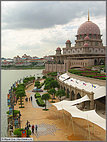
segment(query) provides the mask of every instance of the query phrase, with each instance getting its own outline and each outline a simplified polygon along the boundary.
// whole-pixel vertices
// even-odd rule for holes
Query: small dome
[[[84,39],[85,40],[89,40],[90,39],[87,35]]]
[[[85,43],[84,46],[88,46],[88,43]]]
[[[69,40],[67,40],[66,43],[71,43],[71,41]]]
[[[59,47],[55,50],[61,50],[61,48]]]
[[[86,21],[86,22],[79,26],[81,27],[78,28],[77,35],[86,34],[98,34],[99,35],[100,34],[100,30],[98,26],[94,23],[90,21]]]

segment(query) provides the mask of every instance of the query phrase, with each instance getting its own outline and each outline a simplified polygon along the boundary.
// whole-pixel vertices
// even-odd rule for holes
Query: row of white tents
[[[66,73],[62,75],[58,78],[66,84],[71,85],[71,86],[76,87],[80,89],[83,89],[89,92],[93,92],[94,94],[94,100],[95,100],[102,97],[106,96],[106,90],[105,86],[100,86],[97,84],[92,84],[88,82],[86,82],[72,78],[71,78],[66,74],[68,73]]]
[[[93,123],[99,126],[105,130],[106,130],[106,120],[101,117],[97,114],[95,110],[83,111],[79,110],[76,106],[76,104],[77,104],[81,103],[85,101],[89,101],[90,100],[86,94],[85,96],[79,99],[78,99],[71,101],[64,100],[56,103],[53,103],[53,104],[58,110],[62,110],[63,109],[70,113],[72,117],[75,117],[84,119],[88,120]],[[87,83],[83,81],[77,80],[73,78],[70,78],[66,73],[62,75],[58,78],[62,81],[65,81],[63,82],[68,84],[69,85],[73,85],[71,86],[77,87],[81,89],[83,89],[90,92],[94,92],[94,100],[100,98],[104,96],[106,96],[106,91],[105,86],[100,86],[96,84]]]

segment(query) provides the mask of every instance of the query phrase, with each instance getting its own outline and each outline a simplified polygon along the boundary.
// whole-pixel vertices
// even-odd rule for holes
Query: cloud
[[[103,42],[105,46],[106,41],[106,37],[105,33],[106,29],[105,22],[106,17],[105,14],[105,2],[90,2],[86,2],[60,1],[56,2],[56,1],[41,2],[37,1],[30,2],[11,2],[13,1],[4,2],[2,1],[2,11],[1,15],[2,21],[1,41],[2,51],[2,56],[7,57],[13,57],[17,55],[22,56],[23,54],[27,54],[33,56],[43,57],[45,55],[54,55],[57,47],[60,46],[61,48],[65,47],[65,43],[67,39],[71,40],[73,46],[74,44],[75,46],[75,41],[76,37],[75,36],[80,25],[86,21],[87,21],[87,13],[89,7],[90,9],[90,20],[98,25],[101,31],[101,34],[103,34]]]
[[[97,17],[102,15],[103,16],[105,12],[106,9],[105,8],[104,2],[81,2],[77,2],[69,1],[65,2],[57,1],[48,1],[42,2],[44,1],[38,2],[40,1],[35,1],[31,2],[30,1],[26,2],[2,2],[2,28],[9,29],[40,29],[53,27],[56,25],[62,25],[66,24],[76,18],[81,18],[82,16],[86,16],[87,18],[87,12],[89,7],[90,9],[90,13],[92,13],[92,16],[96,16]]]

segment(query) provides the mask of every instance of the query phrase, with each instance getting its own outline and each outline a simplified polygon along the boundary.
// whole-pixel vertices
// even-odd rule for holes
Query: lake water
[[[35,69],[33,70],[1,70],[1,137],[3,137],[7,136],[7,117],[6,112],[8,111],[7,100],[7,95],[9,91],[9,90],[15,81],[22,79],[27,76],[33,75],[32,76],[36,75],[35,76],[36,78],[38,77],[42,77],[42,71],[44,70],[40,69]]]

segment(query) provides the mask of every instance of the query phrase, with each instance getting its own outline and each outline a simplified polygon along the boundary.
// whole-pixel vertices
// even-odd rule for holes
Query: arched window
[[[97,65],[98,63],[96,59],[94,61],[94,65]]]
[[[92,37],[92,35],[90,33],[89,36],[90,40]]]

